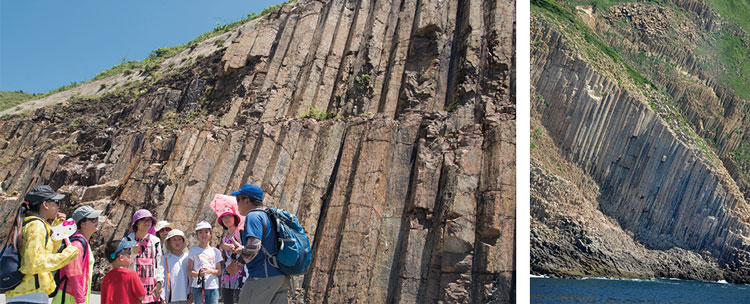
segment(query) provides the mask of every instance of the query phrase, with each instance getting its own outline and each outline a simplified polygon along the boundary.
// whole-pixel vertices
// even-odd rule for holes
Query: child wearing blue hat
[[[135,271],[128,268],[131,258],[131,248],[137,245],[137,241],[110,241],[105,251],[106,258],[110,261],[113,269],[104,276],[101,287],[101,303],[106,304],[124,303],[131,304],[138,304],[144,299],[146,292],[140,279]]]

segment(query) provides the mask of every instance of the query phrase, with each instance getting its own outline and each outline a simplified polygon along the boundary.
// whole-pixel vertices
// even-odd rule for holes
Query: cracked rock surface
[[[39,108],[0,120],[0,220],[7,222],[21,195],[34,184],[47,183],[69,196],[61,211],[68,213],[84,203],[105,210],[106,219],[91,242],[96,256],[101,257],[105,242],[125,236],[133,211],[143,207],[187,232],[201,219],[215,224],[216,217],[208,206],[215,193],[227,194],[248,182],[260,185],[266,193],[266,204],[295,212],[314,244],[312,264],[306,275],[295,278],[296,302],[317,303],[420,303],[437,301],[466,303],[511,302],[514,296],[515,192],[515,140],[514,47],[515,1],[419,1],[360,1],[297,1],[222,36],[226,40],[211,39],[168,60],[154,76],[116,77],[118,85],[100,95],[86,94],[88,84],[81,87],[81,94],[51,95]],[[110,266],[100,257],[96,262],[94,290]]]

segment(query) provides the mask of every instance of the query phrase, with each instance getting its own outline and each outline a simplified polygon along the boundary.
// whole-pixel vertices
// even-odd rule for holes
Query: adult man
[[[269,262],[268,255],[273,256],[278,251],[276,247],[277,233],[273,228],[270,218],[263,210],[263,191],[256,185],[246,184],[238,191],[231,194],[236,197],[240,213],[245,215],[245,229],[242,236],[243,249],[240,258],[234,262],[233,267],[227,269],[237,269],[245,264],[247,277],[240,293],[239,303],[287,303],[287,297],[290,287],[290,278]]]
[[[71,303],[89,303],[93,270],[95,259],[92,255],[91,249],[88,243],[91,237],[98,229],[98,223],[102,210],[96,210],[89,206],[81,206],[74,210],[71,217],[76,223],[78,230],[70,239],[71,245],[77,248],[80,253],[75,260],[61,269],[59,274],[61,278],[66,278],[58,287],[57,285],[58,290],[52,302],[54,304]]]

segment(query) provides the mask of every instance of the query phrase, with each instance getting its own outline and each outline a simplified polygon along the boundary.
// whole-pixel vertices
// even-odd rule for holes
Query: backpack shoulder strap
[[[83,237],[77,236],[73,236],[69,238],[70,242],[76,241],[80,242],[83,246],[83,254],[82,256],[85,260],[88,249],[87,242]],[[62,247],[61,245],[61,249],[65,247],[64,243]]]
[[[39,221],[43,223],[44,226],[44,224],[43,220],[39,219],[41,218],[33,217],[23,222],[23,226],[33,221]],[[45,233],[46,231],[45,238],[45,248],[47,244],[49,237],[49,231],[47,231],[46,226],[45,224]]]
[[[266,231],[267,227],[267,224],[265,220],[262,221],[263,229],[261,237],[261,242],[264,235],[265,236]],[[250,211],[251,212],[262,212],[266,213],[267,216],[268,214],[266,210],[267,209],[260,210],[262,209],[255,209]],[[269,216],[269,220],[270,222],[270,218]]]
[[[270,224],[270,228],[277,233],[277,239],[280,235],[280,231],[278,226],[278,222],[277,211],[280,209],[272,208],[266,208],[265,210],[268,217],[268,220]],[[277,245],[277,250],[278,248],[278,243]]]
[[[269,259],[273,257],[270,253],[265,247],[262,243],[263,239],[261,237],[261,250],[266,256]],[[269,222],[271,221],[271,215],[270,217],[268,208],[264,208],[266,209],[259,209],[251,210],[251,212],[255,211],[260,212],[262,212],[266,214]],[[268,228],[267,224],[265,220],[263,220],[262,223],[263,226],[262,237],[265,236],[266,230]],[[275,262],[271,262],[271,265],[275,267]]]
[[[49,236],[49,231],[47,231],[46,226],[42,219],[35,217],[29,219],[24,221],[22,226],[24,226],[29,223],[33,221],[38,221],[42,222],[43,225],[45,225],[45,241],[44,246],[46,247],[48,242]],[[36,289],[40,288],[39,278],[38,274],[35,274],[35,285]]]

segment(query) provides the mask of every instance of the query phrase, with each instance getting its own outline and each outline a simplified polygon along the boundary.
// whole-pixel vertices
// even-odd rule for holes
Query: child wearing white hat
[[[219,276],[222,272],[222,263],[223,259],[220,251],[216,248],[211,246],[210,243],[212,236],[212,227],[207,221],[200,221],[195,228],[196,234],[199,242],[199,246],[193,247],[189,250],[188,259],[189,276],[193,278],[192,289],[194,303],[213,304],[218,304],[219,296]]]
[[[184,252],[186,241],[185,234],[180,230],[176,229],[170,231],[165,238],[166,247],[168,252],[165,256],[165,286],[162,297],[168,303],[172,303],[185,304],[190,302],[191,295],[190,280],[188,276],[189,267],[188,262],[188,254]]]
[[[156,232],[156,234],[164,243],[166,239],[166,238],[171,230],[174,229],[173,225],[167,221],[163,220],[161,220],[156,223],[154,228]]]
[[[164,220],[156,222],[154,229],[156,231],[156,235],[160,240],[162,247],[162,251],[163,255],[170,251],[169,247],[166,243],[166,238],[168,234],[174,227],[172,224]],[[166,294],[162,288],[162,295]]]

